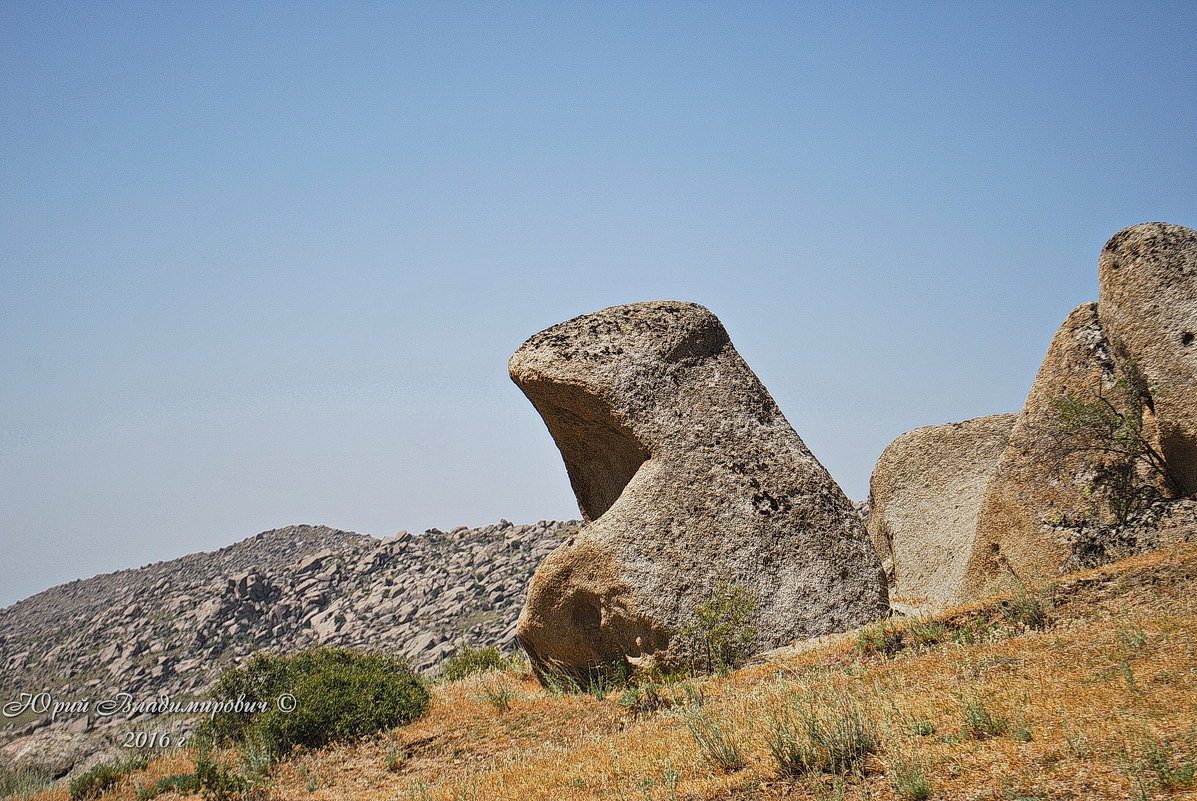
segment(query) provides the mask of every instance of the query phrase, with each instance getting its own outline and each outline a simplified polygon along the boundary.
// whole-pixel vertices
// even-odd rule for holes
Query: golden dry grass
[[[693,706],[633,715],[614,693],[604,701],[585,695],[553,695],[525,677],[495,672],[436,687],[431,712],[420,721],[365,742],[304,753],[275,768],[268,793],[271,799],[395,799],[399,801],[579,801],[583,799],[727,801],[790,799],[902,799],[896,781],[904,771],[921,770],[936,799],[1197,799],[1197,782],[1185,787],[1186,768],[1197,756],[1197,545],[1184,545],[1070,577],[1051,588],[1049,625],[1041,631],[1011,625],[997,603],[950,611],[921,633],[932,644],[916,644],[906,622],[906,646],[889,656],[860,654],[853,633],[804,650],[792,649],[726,677],[692,680],[703,696],[702,713],[725,737],[741,745],[747,765],[726,774],[706,758],[685,723]],[[767,744],[774,721],[788,709],[817,707],[836,695],[857,698],[881,740],[879,752],[865,757],[859,772],[844,776],[781,776]],[[1007,722],[1007,732],[992,736],[971,735],[962,713],[970,703]],[[187,767],[183,754],[154,762],[137,780],[145,784]],[[135,799],[135,782],[127,780],[106,797]],[[487,699],[508,696],[508,709]],[[64,799],[60,789],[38,799]]]

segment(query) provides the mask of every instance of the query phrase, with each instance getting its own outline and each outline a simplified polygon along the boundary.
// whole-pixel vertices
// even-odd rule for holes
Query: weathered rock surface
[[[1142,416],[1143,412],[1122,388],[1127,375],[1105,336],[1099,320],[1097,304],[1087,302],[1071,313],[1054,336],[982,502],[974,548],[965,574],[960,600],[971,600],[1011,590],[1018,582],[1053,577],[1081,558],[1075,551],[1080,540],[1060,533],[1099,523],[1110,524],[1125,517],[1125,505],[1144,490],[1162,491],[1159,480],[1137,460],[1115,450],[1109,442],[1084,430],[1068,435],[1062,421],[1061,400],[1108,404],[1120,414]]]
[[[733,348],[722,325],[707,309],[692,303],[651,302],[610,308],[556,325],[530,338],[510,359],[510,374],[541,414],[562,455],[587,525],[541,563],[533,578],[516,632],[537,667],[581,674],[595,666],[686,647],[675,634],[693,621],[695,606],[708,599],[717,581],[742,585],[756,599],[752,612],[757,651],[860,625],[878,617],[887,607],[886,590],[879,562],[854,507],[791,428],[764,387]]]
[[[97,732],[86,734],[59,729],[46,729],[7,744],[0,751],[0,764],[33,769],[51,778],[58,778],[76,770],[84,770],[98,762],[123,758],[127,755],[114,739]]]
[[[1126,521],[1115,523],[1105,523],[1088,521],[1052,527],[1052,534],[1067,546],[1069,557],[1057,572],[1064,573],[1096,567],[1119,559],[1186,542],[1197,541],[1197,499],[1160,499],[1155,502],[1130,514]]]
[[[125,691],[140,701],[165,694],[177,700],[205,692],[225,668],[261,648],[289,652],[318,644],[382,650],[408,659],[419,669],[430,670],[459,647],[496,645],[513,650],[516,620],[533,568],[578,526],[574,523],[513,524],[505,522],[481,528],[432,529],[419,536],[404,532],[385,540],[320,526],[292,526],[265,532],[226,548],[56,586],[0,611],[0,700],[7,704],[23,693],[49,692],[56,700],[90,699],[95,703]],[[90,754],[112,747],[113,732],[127,724],[127,715],[101,719],[82,717],[0,719],[0,743],[10,739],[0,755],[34,765],[36,753],[45,752],[52,773],[84,766]],[[161,731],[162,719],[154,719],[150,728]]]
[[[1197,231],[1177,225],[1156,222],[1132,226],[1113,236],[1104,247],[1099,262],[1099,316],[1105,333],[1119,356],[1138,368],[1150,387],[1153,410],[1158,421],[1160,447],[1178,483],[1181,495],[1197,495]]]
[[[871,511],[867,524],[871,539],[886,568],[891,600],[928,612],[938,611],[958,601],[967,562],[972,554],[981,504],[994,472],[1008,444],[1017,415],[1003,414],[913,430],[900,436],[883,451],[870,480]]]

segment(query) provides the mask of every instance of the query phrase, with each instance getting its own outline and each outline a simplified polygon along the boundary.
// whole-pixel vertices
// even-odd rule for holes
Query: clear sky
[[[872,465],[888,441],[914,427],[1019,409],[1051,335],[1070,309],[1096,296],[1096,261],[1103,242],[1123,226],[1155,219],[1197,227],[1197,6],[1193,3],[529,3],[6,2],[0,17],[0,605],[70,579],[223,546],[267,528],[314,522],[370,533],[578,516],[562,463],[538,415],[506,376],[506,359],[525,338],[550,324],[613,304],[654,299],[694,300],[712,308],[807,444],[853,498],[864,498]]]

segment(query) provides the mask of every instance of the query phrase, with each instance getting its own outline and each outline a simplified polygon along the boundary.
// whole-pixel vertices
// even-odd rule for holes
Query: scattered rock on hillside
[[[290,652],[318,644],[378,650],[407,658],[419,669],[429,671],[457,648],[495,645],[514,649],[515,622],[533,568],[577,527],[577,523],[512,524],[504,521],[496,525],[414,535],[404,532],[384,540],[320,526],[292,526],[265,532],[224,549],[60,585],[0,611],[0,698],[6,703],[24,693],[48,692],[57,700],[90,699],[95,703],[125,691],[140,701],[166,694],[176,700],[204,693],[224,669],[262,648]],[[25,761],[38,748],[76,766],[111,740],[102,733],[127,722],[124,714],[98,720],[94,714],[50,721],[47,714],[0,730],[6,752]],[[33,735],[46,747],[26,748]],[[160,730],[160,718],[145,724]]]
[[[1059,572],[1069,572],[1097,567],[1127,557],[1185,542],[1197,541],[1197,499],[1161,499],[1150,505],[1132,513],[1126,522],[1112,524],[1088,521],[1053,527],[1053,534],[1068,546],[1069,557]]]
[[[719,580],[741,585],[756,598],[751,623],[757,630],[756,650],[862,625],[887,609],[886,590],[879,562],[853,506],[787,422],[763,386],[734,349],[718,319],[699,304],[652,302],[610,308],[556,325],[530,338],[510,359],[510,375],[540,412],[559,447],[587,525],[536,569],[518,625],[518,636],[539,670],[558,669],[580,675],[597,666],[686,647],[674,633],[693,622],[695,607],[707,599]]]
[[[97,732],[88,733],[74,732],[62,729],[40,731],[0,748],[0,756],[8,766],[32,769],[51,778],[59,778],[75,770],[83,770],[101,761],[120,759],[127,754],[112,738]]]

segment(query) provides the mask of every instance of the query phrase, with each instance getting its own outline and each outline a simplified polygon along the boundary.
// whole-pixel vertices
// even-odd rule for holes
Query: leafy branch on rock
[[[1069,391],[1054,400],[1054,426],[1047,432],[1054,442],[1053,453],[1058,462],[1078,454],[1098,454],[1105,457],[1096,467],[1092,482],[1096,494],[1104,498],[1115,521],[1124,525],[1134,513],[1164,494],[1175,498],[1179,493],[1178,482],[1159,449],[1145,420],[1145,413],[1153,408],[1150,387],[1133,362],[1122,369],[1110,385],[1102,384],[1095,393],[1085,394]]]

